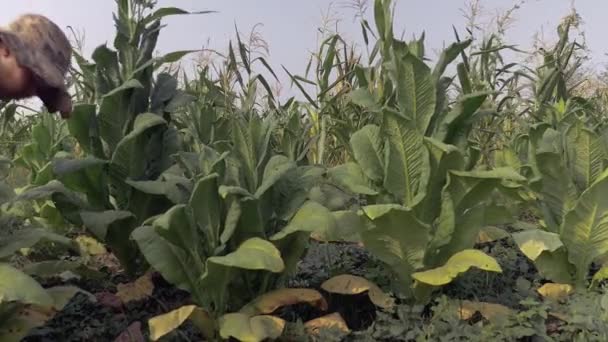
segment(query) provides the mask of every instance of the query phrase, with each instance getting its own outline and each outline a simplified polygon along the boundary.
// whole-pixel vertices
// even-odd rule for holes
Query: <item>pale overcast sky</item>
[[[234,34],[235,22],[243,34],[248,33],[255,24],[263,23],[259,30],[270,46],[270,61],[283,81],[287,78],[280,66],[285,65],[292,73],[303,74],[308,54],[317,44],[317,28],[332,2],[333,12],[342,18],[338,29],[348,39],[360,40],[361,35],[357,20],[353,19],[354,12],[343,7],[345,0],[225,0],[160,0],[158,5],[179,7],[189,10],[214,10],[220,13],[196,16],[180,16],[168,18],[163,22],[169,26],[161,33],[159,52],[187,49],[198,49],[204,46],[225,51],[228,41]],[[99,44],[111,41],[114,29],[112,15],[115,5],[114,0],[5,0],[0,15],[0,24],[6,24],[20,14],[27,12],[36,12],[48,16],[63,28],[71,26],[86,33],[86,46],[88,53]],[[426,31],[428,50],[437,49],[453,41],[452,24],[463,33],[465,22],[461,10],[465,5],[465,0],[396,0],[397,6],[395,21],[396,32],[405,32],[408,37]],[[572,0],[528,0],[516,14],[517,20],[508,32],[509,42],[519,44],[524,48],[529,46],[535,33],[542,29],[550,37],[554,37],[555,24],[570,11]],[[606,35],[608,27],[605,23],[605,17],[608,12],[608,0],[576,0],[574,4],[583,18],[587,41],[593,52],[593,62],[599,66],[607,62],[608,42]],[[514,0],[480,0],[488,15],[514,5]],[[373,0],[368,1],[373,7]]]

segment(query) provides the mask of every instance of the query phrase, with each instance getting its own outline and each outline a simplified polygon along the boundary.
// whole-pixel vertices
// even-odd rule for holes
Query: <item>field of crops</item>
[[[178,51],[157,57],[154,51],[166,15],[207,15],[154,6],[154,1],[116,0],[114,40],[87,57],[76,49],[71,81],[77,106],[68,121],[44,112],[26,117],[23,108],[13,103],[1,104],[0,263],[0,342],[8,341],[463,341],[608,341],[608,197],[608,86],[590,88],[581,67],[587,51],[571,35],[578,17],[566,16],[557,29],[559,40],[526,62],[511,62],[504,56],[515,50],[497,33],[473,40],[467,32],[454,32],[454,42],[432,59],[425,50],[424,36],[404,42],[394,33],[391,0],[376,0],[370,4],[373,22],[360,19],[365,46],[360,50],[337,34],[327,35],[312,58],[305,75],[275,69],[238,34],[218,63],[200,65],[195,75],[184,73],[175,64],[193,51]],[[271,87],[280,72],[288,75],[300,96],[281,102]]]

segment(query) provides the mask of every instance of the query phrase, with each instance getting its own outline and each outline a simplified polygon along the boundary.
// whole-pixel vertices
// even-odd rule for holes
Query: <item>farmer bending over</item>
[[[72,102],[65,83],[65,77],[70,65],[72,49],[67,38],[60,28],[46,17],[28,14],[20,17],[10,24],[8,28],[0,28],[0,100],[20,100],[36,96],[41,99],[48,111],[52,113],[60,111],[62,118],[68,118],[72,110]]]

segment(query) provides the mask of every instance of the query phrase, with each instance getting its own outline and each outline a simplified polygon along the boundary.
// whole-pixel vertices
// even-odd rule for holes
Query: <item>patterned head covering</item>
[[[67,91],[65,80],[71,62],[72,48],[64,32],[55,24],[43,15],[27,14],[21,16],[11,23],[8,28],[0,28],[0,39],[15,55],[18,63],[32,72],[36,80],[37,94],[50,112],[56,112],[61,103],[68,101],[71,112],[71,98]],[[68,117],[70,112],[62,112],[62,117]]]

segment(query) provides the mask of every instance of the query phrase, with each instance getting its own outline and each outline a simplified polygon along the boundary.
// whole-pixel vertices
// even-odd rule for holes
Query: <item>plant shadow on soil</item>
[[[355,332],[365,333],[379,318],[379,313],[366,294],[347,296],[327,293],[321,289],[322,282],[338,274],[350,274],[364,277],[384,288],[390,287],[390,276],[384,267],[362,248],[355,245],[338,243],[324,244],[313,242],[298,267],[297,273],[288,281],[287,287],[301,287],[318,289],[328,300],[328,310],[324,312],[304,304],[281,308],[275,314],[290,323],[297,324],[334,312],[340,313],[350,329]],[[28,342],[41,341],[113,341],[134,322],[140,322],[144,338],[148,337],[147,319],[191,303],[188,293],[175,288],[159,276],[154,275],[154,294],[146,300],[127,303],[123,308],[116,308],[87,300],[87,296],[80,294],[74,297],[67,306],[45,325],[32,331],[24,341]],[[519,251],[509,238],[482,244],[476,247],[497,259],[503,270],[501,274],[489,273],[472,269],[438,292],[454,299],[481,301],[501,304],[518,310],[521,300],[535,296],[533,289],[542,281],[531,263]],[[70,283],[92,293],[116,293],[116,284],[130,281],[123,275],[117,275],[103,283],[92,281],[77,281]],[[201,341],[204,337],[188,322],[166,337],[162,341]],[[430,314],[431,303],[420,310],[410,310],[417,324],[424,324]],[[57,280],[45,280],[43,286],[66,285]],[[387,313],[380,313],[385,318]]]

